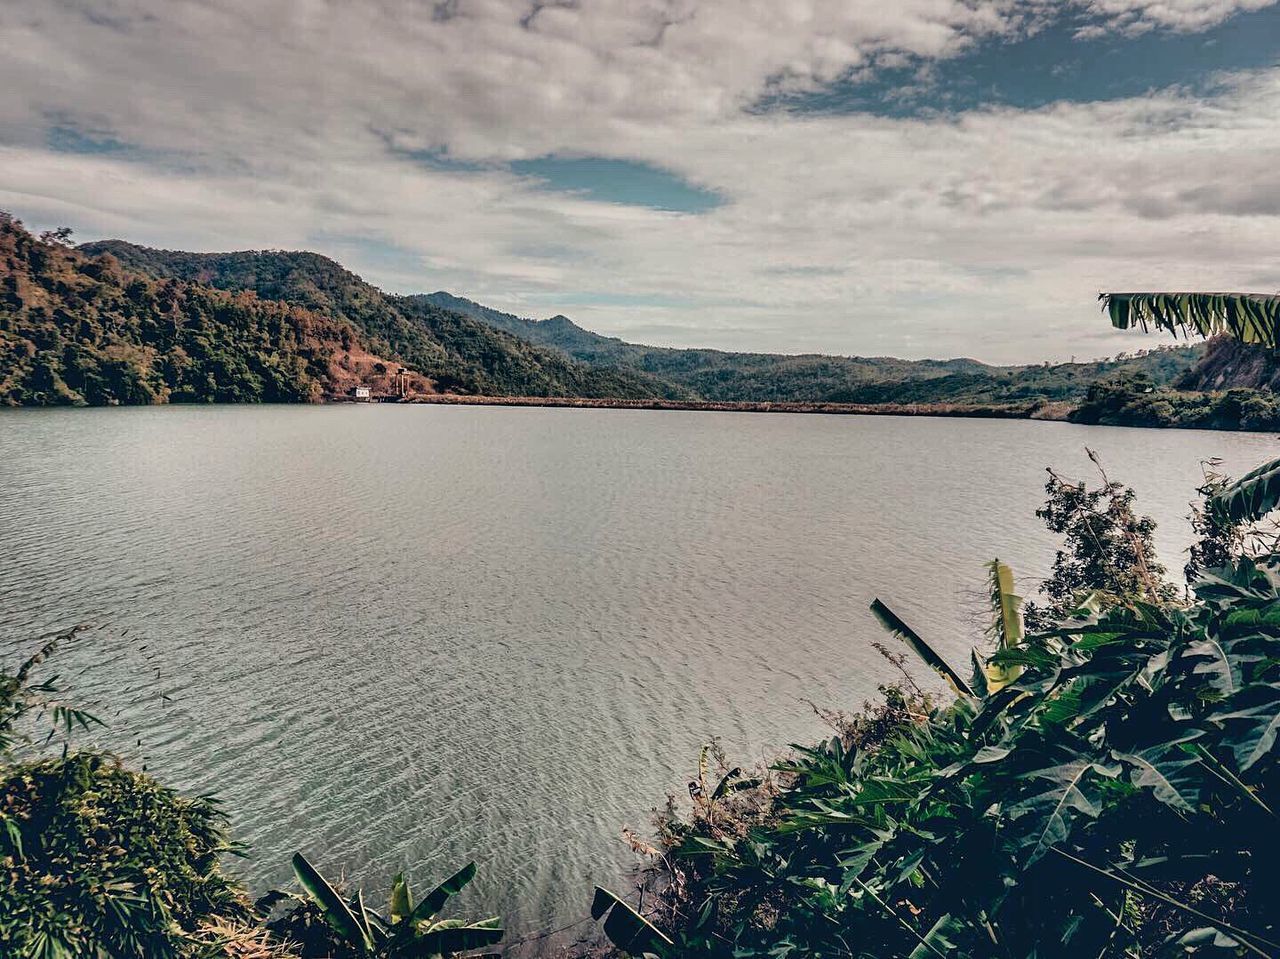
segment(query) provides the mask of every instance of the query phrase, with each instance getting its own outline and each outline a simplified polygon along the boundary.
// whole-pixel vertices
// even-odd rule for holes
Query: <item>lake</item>
[[[700,744],[717,735],[734,761],[753,762],[825,733],[809,704],[855,709],[894,673],[870,643],[884,637],[866,607],[878,595],[959,664],[985,625],[983,564],[998,554],[1028,587],[1047,572],[1056,541],[1034,518],[1049,464],[1065,475],[1096,477],[1083,448],[1096,449],[1111,476],[1137,487],[1140,508],[1159,520],[1158,548],[1175,573],[1191,537],[1184,519],[1207,456],[1237,475],[1278,453],[1274,435],[1101,428],[1029,421],[437,406],[241,407],[0,411],[0,652],[11,662],[41,634],[82,621],[97,625],[60,657],[55,666],[111,725],[97,740],[188,792],[217,792],[252,856],[235,867],[258,889],[288,881],[294,850],[382,895],[391,874],[404,867],[421,886],[475,857],[481,875],[465,899],[468,913],[503,912],[513,937],[563,925],[585,915],[593,882],[614,884],[635,859],[619,838],[624,824],[642,829],[667,792],[684,793]]]

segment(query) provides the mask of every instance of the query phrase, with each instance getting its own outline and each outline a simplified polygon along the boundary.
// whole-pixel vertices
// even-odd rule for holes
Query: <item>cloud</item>
[[[1206,98],[1171,92],[1102,104],[1063,103],[1037,110],[997,109],[914,119],[753,111],[769,90],[812,87],[879,63],[932,62],[1037,30],[1059,5],[1028,0],[864,2],[633,0],[559,5],[473,0],[427,5],[399,0],[303,0],[269,5],[240,0],[13,0],[0,11],[0,206],[46,225],[67,222],[86,235],[118,235],[162,246],[196,248],[312,247],[336,256],[378,284],[406,292],[445,288],[522,313],[565,312],[603,332],[733,348],[978,356],[999,361],[1096,354],[1155,342],[1118,338],[1101,323],[1091,299],[1104,287],[1241,286],[1269,270],[1278,216],[1272,159],[1279,147],[1280,71],[1239,75]],[[601,201],[589,192],[560,192],[506,164],[548,156],[609,158],[667,171],[726,201],[697,215]],[[1095,17],[1134,16],[1182,30],[1167,12],[1251,4],[1092,1]],[[423,150],[453,162],[422,163]]]
[[[1102,19],[1102,23],[1092,24],[1082,29],[1081,36],[1100,35],[1111,29],[1131,34],[1142,33],[1157,29],[1167,29],[1181,31],[1200,31],[1221,23],[1237,13],[1261,10],[1275,5],[1276,0],[1086,0],[1083,5],[1088,13]]]

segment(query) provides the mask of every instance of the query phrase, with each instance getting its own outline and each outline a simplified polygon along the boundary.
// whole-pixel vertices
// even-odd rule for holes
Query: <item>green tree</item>
[[[1107,607],[1133,598],[1154,604],[1176,599],[1177,589],[1165,580],[1166,569],[1157,559],[1153,539],[1156,523],[1148,516],[1136,514],[1134,507],[1135,491],[1109,479],[1093,451],[1086,451],[1100,473],[1101,485],[1092,488],[1083,481],[1067,481],[1050,469],[1046,485],[1047,501],[1036,513],[1049,530],[1064,537],[1063,547],[1056,552],[1049,579],[1041,585],[1042,603],[1027,602],[1024,612],[1030,628],[1041,629],[1070,615],[1085,602]]]

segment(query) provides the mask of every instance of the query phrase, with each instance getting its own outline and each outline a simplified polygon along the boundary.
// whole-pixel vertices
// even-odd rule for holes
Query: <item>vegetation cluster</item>
[[[1255,524],[1280,501],[1279,460],[1231,484],[1212,474],[1205,483],[1209,500],[1193,516],[1201,538],[1192,553],[1190,594],[1183,599],[1154,560],[1151,520],[1134,513],[1132,492],[1106,478],[1097,489],[1051,476],[1042,518],[1066,540],[1025,634],[1007,566],[991,564],[992,627],[975,650],[967,678],[878,600],[876,617],[952,684],[956,699],[940,706],[908,674],[856,717],[831,716],[836,734],[748,777],[720,763],[721,785],[707,790],[706,756],[686,809],[671,801],[658,818],[657,845],[636,844],[652,863],[641,876],[651,929],[646,951],[673,956],[1025,957],[1280,956],[1280,915],[1270,870],[1278,853],[1276,732],[1280,732],[1280,556]],[[1212,571],[1198,565],[1213,557],[1225,561]]]
[[[13,405],[138,404],[161,402],[302,402],[321,398],[329,355],[351,344],[355,334],[350,326],[280,302],[263,301],[251,295],[226,293],[196,284],[147,278],[125,270],[111,256],[89,258],[49,238],[37,239],[12,218],[0,214],[0,401]]]
[[[1118,426],[1195,428],[1206,429],[1267,431],[1280,430],[1280,396],[1268,389],[1235,388],[1222,391],[1193,391],[1157,385],[1151,378],[1143,374],[1133,374],[1091,383],[1082,400],[1069,416],[1072,422]]]
[[[251,251],[228,253],[192,253],[151,249],[115,240],[84,244],[77,249],[87,256],[111,255],[127,268],[155,278],[183,280],[230,292],[255,294],[260,299],[294,304],[323,317],[348,324],[361,336],[371,352],[399,361],[431,378],[438,391],[459,394],[639,398],[679,398],[683,392],[638,371],[599,369],[495,329],[470,316],[410,297],[386,294],[326,257],[307,252]]]

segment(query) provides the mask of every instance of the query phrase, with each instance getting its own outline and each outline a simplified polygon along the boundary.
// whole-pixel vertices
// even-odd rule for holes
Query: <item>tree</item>
[[[73,230],[69,227],[64,226],[42,232],[39,237],[41,242],[70,248],[74,245],[73,240]]]
[[[1048,497],[1044,506],[1035,513],[1051,531],[1063,535],[1065,542],[1053,561],[1051,576],[1040,589],[1047,601],[1041,604],[1027,603],[1024,611],[1030,627],[1040,630],[1052,622],[1067,617],[1092,595],[1102,605],[1114,605],[1133,598],[1158,605],[1176,597],[1176,589],[1164,579],[1165,567],[1157,560],[1152,536],[1157,525],[1151,517],[1137,515],[1134,509],[1135,494],[1133,490],[1109,479],[1093,450],[1086,451],[1099,470],[1103,485],[1091,488],[1084,482],[1067,481],[1050,469],[1045,489]]]

